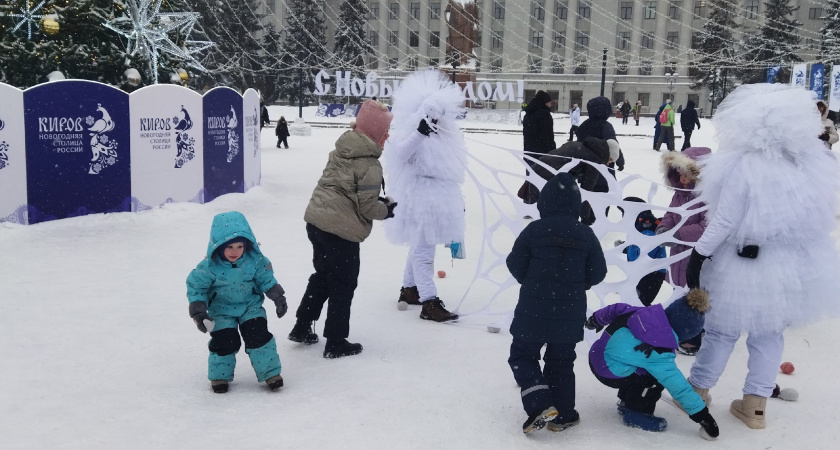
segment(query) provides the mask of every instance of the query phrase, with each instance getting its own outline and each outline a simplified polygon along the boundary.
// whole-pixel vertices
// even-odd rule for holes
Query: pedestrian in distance
[[[684,141],[681,150],[681,152],[692,146],[691,145],[690,139],[696,124],[698,131],[700,128],[700,124],[698,114],[693,100],[687,100],[686,108],[682,110],[680,117],[681,128],[684,136]]]
[[[574,141],[575,133],[579,127],[580,123],[580,109],[576,103],[572,105],[569,114],[570,118],[571,126],[569,133],[569,137],[568,142]]]
[[[669,151],[675,151],[674,134],[675,114],[670,99],[665,102],[666,104],[662,112],[658,115],[657,120],[660,125],[660,133],[655,145],[654,150],[659,151],[662,143],[665,142]]]
[[[288,128],[288,125],[284,116],[281,116],[277,123],[275,130],[275,134],[277,137],[278,141],[276,145],[277,148],[281,148],[281,143],[287,149],[289,148],[288,144],[287,139],[290,136]]]

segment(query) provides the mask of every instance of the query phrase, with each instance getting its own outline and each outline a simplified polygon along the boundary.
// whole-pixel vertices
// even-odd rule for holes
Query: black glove
[[[693,421],[701,425],[701,426],[710,437],[717,438],[719,435],[719,430],[718,426],[716,422],[709,412],[708,407],[705,407],[699,412],[689,416]]]
[[[693,249],[688,262],[686,270],[686,278],[689,289],[699,288],[700,274],[703,263],[708,257],[701,254],[695,249]]]
[[[824,132],[819,136],[819,140],[820,139],[824,141],[828,141],[830,137],[828,132]]]
[[[429,125],[425,118],[420,121],[417,131],[425,136],[429,137],[432,132],[437,133],[435,130],[437,128]],[[432,125],[436,125],[438,121],[435,119],[430,119]]]
[[[190,316],[196,325],[199,331],[206,333],[213,330],[213,321],[207,313],[207,303],[200,301],[199,301],[189,303],[189,312]],[[210,322],[208,324],[204,321]]]
[[[398,205],[398,202],[390,202],[392,203],[387,203],[386,206],[388,208],[388,212],[385,218],[386,219],[395,217],[394,212],[395,207]]]
[[[596,331],[596,333],[601,331],[604,327],[603,326],[599,324],[594,315],[591,315],[587,320],[583,326],[587,329]]]
[[[285,296],[284,297],[285,292],[279,284],[276,284],[266,292],[266,296],[274,302],[276,307],[276,313],[278,318],[282,318],[286,314],[288,307]]]
[[[623,171],[624,169],[624,165],[620,165],[622,166],[618,166],[617,168],[619,171]]]

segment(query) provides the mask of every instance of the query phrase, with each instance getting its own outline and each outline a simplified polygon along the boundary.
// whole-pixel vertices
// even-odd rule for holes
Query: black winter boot
[[[274,391],[278,389],[283,386],[283,379],[281,375],[277,375],[273,377],[272,377],[265,381],[270,390]]]
[[[291,341],[309,345],[317,343],[319,340],[318,336],[314,331],[314,325],[308,322],[297,321],[287,338]]]
[[[398,302],[404,302],[410,305],[421,305],[421,302],[419,300],[419,292],[416,286],[410,287],[402,287],[400,290],[400,294]]]
[[[361,353],[363,348],[361,344],[357,343],[350,343],[345,339],[328,339],[325,348],[323,356],[326,358],[331,359],[354,355]]]
[[[219,394],[228,392],[229,384],[227,380],[211,380],[211,386],[214,393],[219,393]]]

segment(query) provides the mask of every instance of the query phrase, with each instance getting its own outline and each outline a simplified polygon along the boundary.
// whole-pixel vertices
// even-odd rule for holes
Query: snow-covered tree
[[[803,61],[800,55],[801,47],[799,43],[801,39],[796,30],[803,24],[795,19],[794,14],[799,8],[790,6],[790,0],[768,0],[765,4],[765,19],[758,35],[748,35],[744,40],[744,49],[743,56],[745,67],[740,72],[739,77],[743,83],[758,83],[766,81],[766,70],[768,66],[780,65],[781,69],[777,76],[777,81],[783,83],[789,82],[791,73],[791,63]]]
[[[840,0],[828,0],[823,11],[824,23],[820,31],[822,38],[820,49],[820,59],[825,63],[824,92],[826,100],[830,92],[829,88],[831,80],[830,76],[833,64],[840,64]]]
[[[736,15],[735,4],[728,0],[710,0],[708,4],[709,12],[708,18],[698,39],[696,53],[694,83],[692,89],[708,88],[709,100],[714,104],[719,104],[734,87],[734,83],[724,83],[722,75],[725,71],[720,68],[736,67],[738,63],[738,54],[736,50],[732,31],[740,26],[734,21]]]
[[[326,66],[325,29],[323,14],[319,3],[311,0],[288,0],[286,36],[282,48],[282,63],[279,81],[281,98],[289,98],[290,103],[296,104],[298,100],[299,69],[303,67],[303,98],[305,105],[310,103],[314,89],[314,75],[321,68]]]
[[[336,67],[346,71],[352,71],[356,76],[365,72],[364,57],[368,54],[373,53],[373,49],[368,40],[366,29],[366,15],[368,11],[367,7],[362,0],[345,0],[340,6],[339,20],[334,35],[335,40],[334,51]]]
[[[122,1],[106,0],[47,1],[36,13],[56,18],[59,25],[58,31],[43,29],[42,23],[34,26],[31,39],[27,37],[27,26],[23,25],[16,32],[12,32],[15,22],[7,19],[8,14],[20,14],[22,8],[26,8],[27,0],[11,0],[0,4],[0,16],[4,19],[0,25],[0,81],[23,88],[46,81],[46,75],[54,71],[61,71],[67,78],[88,79],[118,85],[126,68],[126,56],[118,35],[103,27],[102,23],[122,14],[125,7]],[[29,1],[29,7],[34,8],[38,3]]]

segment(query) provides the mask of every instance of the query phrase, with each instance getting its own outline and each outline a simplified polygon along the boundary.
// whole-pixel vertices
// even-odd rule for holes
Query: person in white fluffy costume
[[[747,333],[748,372],[743,389],[743,399],[732,401],[730,412],[752,428],[765,428],[766,399],[772,396],[784,346],[784,331],[788,326],[805,325],[837,312],[840,279],[837,275],[840,259],[830,234],[837,224],[838,164],[825,150],[818,136],[822,130],[820,116],[809,92],[803,89],[777,84],[754,84],[739,87],[721,104],[713,119],[720,145],[717,152],[701,159],[700,197],[709,207],[707,228],[693,250],[686,273],[689,288],[701,287],[709,292],[711,309],[706,316],[703,344],[691,369],[689,381],[709,404],[709,389],[715,386],[741,333]],[[743,114],[746,105],[759,114]]]
[[[393,243],[410,246],[398,306],[404,310],[407,304],[422,305],[421,318],[441,322],[456,320],[458,316],[447,311],[438,296],[433,277],[436,244],[463,243],[465,222],[464,201],[461,191],[465,173],[467,148],[456,118],[464,112],[464,96],[458,85],[451,83],[446,75],[433,68],[409,75],[394,93],[391,130],[383,155],[387,193],[400,203],[401,212],[385,226],[386,237]]]

